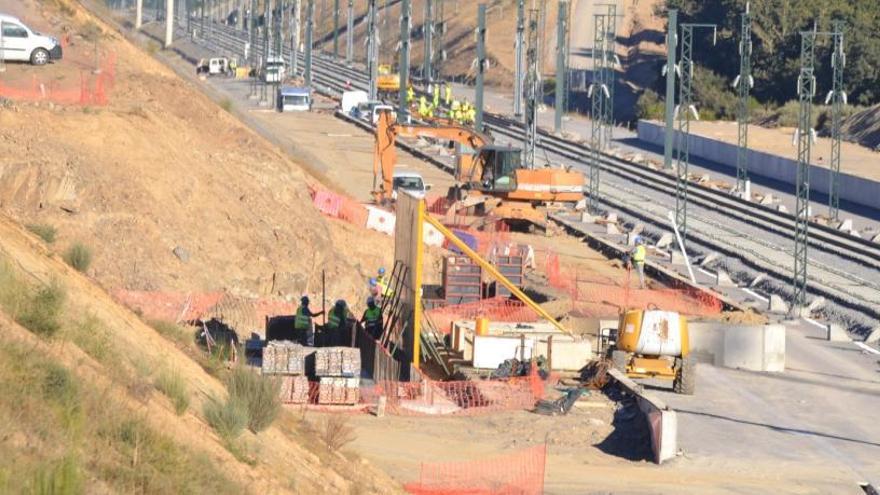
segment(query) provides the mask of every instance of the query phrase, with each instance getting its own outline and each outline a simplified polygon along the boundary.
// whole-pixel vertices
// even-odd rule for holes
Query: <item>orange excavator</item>
[[[456,200],[453,210],[459,214],[493,217],[511,223],[524,223],[546,228],[546,212],[539,211],[536,207],[550,203],[575,203],[583,198],[585,178],[582,173],[558,168],[527,169],[522,167],[521,150],[515,148],[495,145],[491,137],[475,130],[453,124],[431,125],[406,125],[395,122],[391,112],[383,111],[378,116],[374,157],[374,199],[380,204],[390,201],[393,187],[393,176],[396,163],[396,137],[424,137],[457,143],[461,151],[457,153],[454,175],[457,185],[450,190],[450,197]]]

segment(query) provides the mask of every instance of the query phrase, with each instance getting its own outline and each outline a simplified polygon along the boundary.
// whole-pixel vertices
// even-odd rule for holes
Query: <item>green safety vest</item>
[[[311,317],[305,313],[304,309],[301,305],[297,310],[295,318],[294,328],[297,330],[309,330],[311,327]]]
[[[634,263],[644,263],[646,259],[646,248],[642,245],[638,245],[635,249],[632,259]]]
[[[373,308],[368,307],[365,313],[365,319],[368,327],[372,324],[378,324],[380,319],[382,315],[380,307],[377,306]]]
[[[334,330],[339,328],[341,324],[344,319],[344,314],[340,315],[337,311],[331,309],[327,322],[327,328]]]

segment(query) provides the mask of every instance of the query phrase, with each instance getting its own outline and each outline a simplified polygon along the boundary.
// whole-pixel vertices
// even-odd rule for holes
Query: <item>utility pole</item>
[[[528,45],[526,53],[528,68],[528,74],[526,79],[525,98],[526,102],[525,117],[525,134],[524,165],[525,169],[535,169],[535,153],[537,141],[537,129],[538,107],[539,87],[541,83],[538,65],[538,21],[539,11],[532,8],[529,12],[528,33]]]
[[[517,18],[515,44],[515,61],[514,98],[514,117],[520,117],[523,113],[522,109],[523,91],[523,74],[524,70],[523,63],[523,52],[525,25],[525,0],[517,0]]]
[[[368,22],[367,55],[368,71],[370,76],[369,87],[369,99],[372,101],[377,99],[377,83],[378,69],[377,64],[378,60],[377,33],[376,16],[377,12],[377,0],[368,0]]]
[[[445,12],[445,2],[448,0],[432,0],[438,8],[438,15],[439,21],[434,25],[438,26],[437,59],[433,68],[434,74],[434,78],[439,81],[442,80],[442,71],[443,63],[446,59],[446,54],[444,42],[444,38],[446,33]]]
[[[291,35],[291,57],[292,73],[294,76],[298,73],[299,64],[298,60],[300,40],[301,24],[301,4],[302,0],[295,0],[292,22],[293,23]]]
[[[354,21],[354,0],[348,0],[347,20],[346,43],[346,63],[351,64],[353,60],[353,43]]]
[[[143,0],[136,0],[135,25],[135,29],[140,30],[142,26],[143,20]]]
[[[846,93],[843,88],[843,72],[846,61],[844,47],[844,36],[845,22],[840,20],[832,21],[833,28],[833,41],[832,64],[833,72],[832,89],[826,100],[826,104],[831,100],[832,108],[831,155],[829,189],[829,217],[834,220],[839,220],[839,182],[840,166],[842,114],[843,108],[847,101]]]
[[[665,111],[665,129],[664,152],[664,169],[668,170],[672,170],[672,158],[674,143],[674,112],[675,104],[674,100],[675,88],[676,59],[677,41],[677,10],[671,8],[668,12],[667,29],[667,61],[664,69],[666,78]]]
[[[409,80],[410,49],[411,37],[411,0],[402,0],[401,5],[400,36],[399,79],[399,103],[398,115],[401,122],[409,122],[409,106],[407,102],[407,92]]]
[[[682,27],[682,52],[680,66],[680,78],[678,120],[679,144],[677,148],[676,181],[676,207],[675,222],[679,230],[684,246],[687,241],[687,217],[689,158],[689,134],[691,115],[698,120],[698,115],[693,103],[693,63],[692,59],[693,43],[693,28],[709,28],[713,30],[713,45],[714,45],[717,29],[716,24],[702,24],[684,23]]]
[[[429,86],[433,81],[433,73],[432,69],[433,59],[433,45],[434,23],[434,5],[433,0],[425,0],[425,13],[423,26],[424,38],[424,55],[422,73],[422,77]]]
[[[171,47],[173,40],[174,18],[174,0],[166,0],[165,23],[165,31],[164,48],[168,49]]]
[[[591,57],[593,62],[592,83],[588,91],[588,95],[591,99],[591,159],[589,171],[589,212],[594,213],[598,212],[600,176],[601,167],[599,163],[604,134],[603,127],[605,116],[603,106],[606,102],[607,87],[604,78],[606,74],[604,68],[606,59],[602,54],[605,50],[605,38],[607,31],[605,27],[607,16],[603,14],[594,14],[594,37]]]
[[[807,252],[809,232],[809,176],[812,130],[811,124],[812,110],[812,100],[815,95],[816,83],[814,71],[815,44],[817,33],[814,25],[813,31],[801,32],[802,45],[800,58],[801,64],[797,87],[799,101],[798,128],[796,132],[798,164],[796,190],[796,212],[794,258],[792,312],[806,304],[807,265]]]
[[[478,5],[478,18],[476,34],[477,42],[476,77],[475,100],[476,113],[475,122],[475,127],[478,132],[483,132],[484,90],[484,74],[486,67],[486,50],[485,46],[486,36],[486,4],[482,3]]]
[[[617,17],[616,4],[609,4],[607,7],[607,17],[605,23],[606,33],[603,54],[605,61],[604,69],[606,73],[604,79],[608,92],[606,96],[607,100],[603,107],[605,114],[603,125],[606,145],[610,145],[613,137],[614,118],[613,114],[614,106],[615,80],[615,67],[617,58],[616,53],[616,23]]]
[[[268,3],[268,0],[264,0],[263,5],[262,47],[262,62],[261,64],[265,71],[267,64],[270,52],[269,49],[269,22],[270,11]],[[258,104],[260,106],[268,106],[268,86],[265,82],[260,85],[260,96]]]
[[[333,47],[334,57],[339,58],[339,42],[338,38],[339,30],[339,0],[334,0],[333,21]]]
[[[567,72],[567,43],[568,21],[568,0],[560,0],[558,4],[557,39],[556,75],[555,88],[555,100],[554,105],[555,109],[554,130],[557,134],[562,131],[563,123],[563,118],[566,107],[566,102],[567,98],[565,80]]]
[[[751,29],[751,17],[749,11],[749,4],[746,2],[746,10],[741,16],[741,39],[739,44],[740,60],[740,72],[732,85],[738,90],[738,102],[737,117],[738,127],[737,170],[737,181],[736,190],[744,199],[751,200],[750,185],[748,175],[748,138],[749,100],[750,90],[753,86],[753,79],[751,73],[751,56],[752,52]]]
[[[312,83],[312,47],[314,23],[314,13],[315,9],[314,0],[308,0],[307,9],[306,34],[305,43],[304,72],[304,82],[306,87],[311,87]]]

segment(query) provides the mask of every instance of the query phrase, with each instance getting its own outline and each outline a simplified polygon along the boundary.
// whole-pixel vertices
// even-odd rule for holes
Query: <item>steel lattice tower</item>
[[[738,93],[738,99],[737,118],[738,126],[737,173],[736,191],[743,193],[747,192],[748,173],[748,138],[749,102],[750,90],[754,84],[751,73],[751,56],[752,52],[751,29],[751,18],[747,3],[746,10],[741,16],[741,39],[739,44],[740,62],[740,72],[734,83]]]
[[[680,75],[678,121],[679,144],[676,149],[676,202],[675,221],[680,232],[683,245],[687,240],[687,217],[689,158],[689,135],[691,112],[696,113],[693,106],[693,62],[692,58],[693,44],[693,28],[711,28],[715,33],[716,25],[712,24],[700,24],[684,23],[682,27],[681,41],[682,51],[679,69]]]
[[[535,151],[537,143],[537,128],[539,88],[541,83],[538,65],[538,18],[539,12],[535,8],[529,11],[528,34],[528,45],[526,54],[528,69],[525,92],[526,105],[525,118],[525,137],[524,166],[528,169],[533,169],[535,165]]]
[[[605,132],[604,142],[607,147],[612,141],[613,133],[614,119],[613,115],[614,109],[614,98],[616,74],[614,64],[616,57],[615,49],[616,47],[616,23],[617,17],[616,4],[609,4],[607,7],[607,16],[605,22],[605,26],[606,32],[604,38],[603,50],[602,54],[605,59],[603,70],[606,72],[603,80],[608,92],[606,96],[607,100],[603,106],[604,116],[603,120],[604,134]]]
[[[797,84],[799,103],[798,126],[796,137],[797,143],[797,158],[798,162],[796,190],[796,208],[792,310],[806,303],[807,265],[807,253],[809,230],[809,175],[811,144],[812,99],[815,95],[816,83],[814,72],[815,44],[817,34],[815,30],[801,33],[801,66]]]
[[[594,37],[592,50],[593,70],[592,74],[593,80],[588,92],[591,99],[591,158],[589,172],[589,210],[594,213],[598,211],[599,195],[600,169],[599,160],[604,138],[603,123],[605,117],[604,106],[606,102],[605,94],[606,88],[604,78],[606,74],[604,68],[606,59],[603,55],[605,48],[605,41],[607,16],[603,14],[594,14]]]
[[[522,108],[523,92],[523,74],[524,70],[523,63],[523,52],[525,25],[525,0],[517,0],[517,18],[515,42],[515,69],[514,92],[514,114],[516,118],[523,114]]]
[[[666,87],[665,90],[665,127],[664,150],[664,169],[668,170],[672,170],[672,158],[675,140],[674,138],[675,76],[677,41],[677,10],[671,8],[668,12],[668,19],[666,43],[667,43],[667,62],[665,66]]]
[[[843,71],[845,67],[844,36],[845,22],[837,20],[832,22],[833,30],[833,42],[832,62],[833,72],[832,89],[829,95],[832,106],[832,132],[829,191],[829,216],[836,221],[839,217],[839,184],[842,118],[843,107],[846,103],[846,96],[843,86]]]

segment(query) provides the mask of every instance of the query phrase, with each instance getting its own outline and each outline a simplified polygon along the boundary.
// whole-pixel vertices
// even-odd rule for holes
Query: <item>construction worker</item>
[[[414,101],[415,95],[413,87],[410,84],[407,89],[406,100],[407,103],[410,104]]]
[[[629,253],[631,261],[637,272],[639,279],[639,288],[644,290],[645,286],[644,266],[646,259],[647,252],[644,239],[640,236],[637,236],[635,240],[635,247]]]
[[[378,305],[374,297],[370,296],[367,300],[367,308],[363,314],[361,321],[367,333],[373,338],[377,340],[381,339],[383,326],[382,321],[382,314],[381,309]]]
[[[435,106],[432,102],[428,104],[427,112],[427,116],[429,119],[433,119],[434,115]]]
[[[433,90],[433,100],[432,102],[434,107],[436,108],[440,106],[440,86],[438,85],[434,85]]]
[[[452,90],[451,86],[447,83],[444,83],[445,89],[445,104],[448,108],[451,105],[452,101]]]
[[[426,117],[428,112],[428,104],[425,95],[421,95],[419,99],[419,105],[418,112],[421,117]]]
[[[304,295],[301,299],[301,303],[296,312],[294,326],[295,334],[297,334],[297,338],[305,337],[305,345],[314,345],[314,326],[312,318],[323,315],[323,311],[316,313],[311,312],[309,308],[309,297]]]
[[[467,116],[468,123],[473,124],[475,123],[476,115],[476,109],[473,105],[469,105],[468,107],[468,111]]]
[[[355,318],[348,309],[347,304],[344,300],[338,300],[328,314],[328,318],[325,328],[325,344],[330,346],[347,345],[348,341],[349,321]]]
[[[458,100],[454,100],[450,107],[450,117],[453,121],[458,122],[460,115],[461,104]]]

